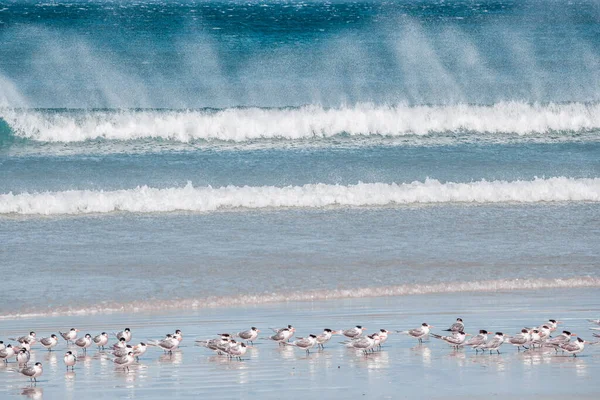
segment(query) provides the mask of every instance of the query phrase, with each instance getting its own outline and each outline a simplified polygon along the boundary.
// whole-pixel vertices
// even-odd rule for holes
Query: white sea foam
[[[290,291],[277,293],[246,294],[227,296],[215,296],[200,298],[165,300],[152,299],[129,302],[103,302],[97,305],[77,308],[71,306],[55,307],[48,311],[42,309],[28,310],[16,313],[0,315],[0,319],[29,318],[35,317],[81,315],[117,313],[146,312],[169,310],[177,310],[233,307],[251,304],[282,303],[294,301],[319,301],[349,298],[383,297],[447,293],[478,292],[487,292],[521,290],[533,290],[559,288],[595,288],[600,287],[600,278],[584,276],[580,277],[546,279],[542,278],[528,279],[511,279],[425,284],[411,284],[391,286],[305,291]]]
[[[126,190],[106,191],[74,190],[58,192],[7,194],[0,195],[0,214],[39,214],[43,215],[104,213],[119,212],[151,213],[181,211],[207,212],[230,209],[293,208],[319,208],[333,206],[350,207],[442,203],[494,203],[515,202],[522,203],[576,201],[600,202],[600,178],[579,179],[560,177],[546,179],[537,179],[530,181],[480,181],[465,183],[444,183],[430,178],[423,182],[401,183],[361,183],[354,185],[309,184],[302,186],[276,187],[272,186],[250,187],[227,186],[218,188],[208,187],[195,187],[189,182],[185,187],[160,189],[144,186]]]
[[[370,104],[358,104],[354,106],[329,109],[316,105],[281,109],[237,108],[218,110],[174,111],[146,110],[60,112],[0,109],[0,117],[6,121],[15,135],[32,140],[46,142],[74,142],[97,139],[126,140],[153,138],[185,142],[196,140],[218,140],[240,142],[258,139],[292,139],[324,138],[342,134],[354,136],[363,135],[403,136],[408,135],[425,135],[443,132],[476,132],[484,134],[508,133],[521,135],[542,134],[559,131],[572,132],[588,131],[600,128],[600,103],[532,104],[518,102],[505,102],[489,106],[469,105],[465,104],[442,106],[377,106]]]

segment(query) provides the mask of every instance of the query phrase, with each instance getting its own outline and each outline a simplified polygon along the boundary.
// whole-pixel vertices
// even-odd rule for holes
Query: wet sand
[[[65,350],[64,340],[52,353],[35,344],[31,362],[42,361],[45,372],[35,387],[29,384],[28,379],[17,373],[14,359],[7,365],[0,365],[0,398],[90,399],[107,398],[268,398],[317,396],[321,398],[480,398],[484,396],[551,399],[560,397],[599,398],[600,346],[588,346],[578,358],[538,350],[519,352],[512,346],[503,345],[500,355],[478,354],[469,349],[454,351],[443,342],[432,339],[421,345],[405,335],[393,334],[381,351],[366,357],[339,344],[341,339],[336,335],[323,351],[309,353],[290,347],[280,347],[268,340],[258,340],[241,361],[230,361],[194,344],[194,339],[206,339],[223,332],[236,332],[254,325],[263,331],[260,336],[267,336],[268,327],[295,325],[298,337],[321,332],[323,328],[344,329],[359,324],[366,326],[371,333],[379,329],[400,330],[413,328],[425,321],[435,326],[434,333],[446,328],[459,316],[464,319],[467,332],[475,333],[480,329],[516,334],[523,326],[539,325],[551,317],[565,322],[562,326],[589,340],[593,339],[586,318],[600,318],[600,289],[555,289],[549,290],[490,293],[461,293],[269,304],[244,307],[158,313],[134,313],[4,320],[0,328],[0,340],[34,330],[41,338],[74,327],[81,329],[80,336],[131,328],[134,342],[157,339],[179,328],[185,333],[181,349],[170,356],[153,347],[128,372],[115,369],[110,353],[90,348],[87,356],[80,356],[74,372],[67,372],[62,360]]]

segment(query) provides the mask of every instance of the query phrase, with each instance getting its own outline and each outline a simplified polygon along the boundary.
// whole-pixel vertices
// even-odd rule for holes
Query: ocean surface
[[[182,309],[335,298],[542,288],[600,287],[600,7],[597,1],[241,1],[0,1],[0,271],[6,284],[0,294],[0,317],[63,315],[116,311]]]

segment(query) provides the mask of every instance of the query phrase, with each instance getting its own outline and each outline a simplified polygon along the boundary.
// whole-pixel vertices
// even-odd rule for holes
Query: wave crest
[[[218,110],[163,111],[157,110],[87,111],[62,111],[0,110],[0,117],[5,120],[16,136],[40,142],[76,142],[99,139],[122,141],[149,138],[186,142],[197,140],[215,140],[242,142],[259,139],[298,139],[325,138],[343,134],[354,136],[380,135],[385,136],[424,135],[443,132],[477,132],[490,134],[509,133],[521,135],[540,134],[557,131],[578,132],[600,128],[600,104],[577,103],[540,105],[517,102],[504,102],[489,106],[463,104],[443,106],[377,106],[370,104],[358,104],[354,106],[328,109],[317,105],[283,109],[237,108]]]
[[[205,187],[196,188],[189,182],[185,187],[160,189],[144,186],[133,189],[110,191],[74,190],[58,192],[7,194],[0,195],[0,214],[35,214],[44,215],[106,213],[122,211],[126,212],[147,213],[182,211],[209,212],[228,209],[297,208],[319,208],[333,206],[380,206],[400,204],[463,203],[496,203],[515,202],[524,203],[570,201],[600,201],[600,178],[584,178],[580,179],[557,177],[546,179],[537,179],[530,181],[481,181],[466,183],[444,183],[430,178],[423,182],[401,183],[361,183],[354,185],[309,184],[302,186],[275,187],[271,186],[249,187],[228,186],[219,188]]]
[[[581,277],[546,279],[542,278],[526,279],[510,279],[429,284],[410,284],[393,286],[319,290],[309,291],[296,291],[262,294],[251,294],[228,296],[216,296],[201,298],[166,300],[158,300],[154,299],[129,303],[119,302],[104,302],[99,305],[79,308],[69,307],[62,307],[54,308],[50,311],[25,311],[18,313],[1,315],[0,319],[27,318],[38,317],[122,313],[230,307],[241,306],[252,304],[281,303],[293,301],[319,301],[346,298],[384,297],[448,293],[477,292],[486,292],[520,290],[540,290],[538,289],[600,287],[600,278],[585,276]]]

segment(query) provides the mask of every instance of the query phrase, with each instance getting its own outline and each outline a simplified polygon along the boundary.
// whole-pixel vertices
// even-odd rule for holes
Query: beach
[[[2,321],[1,337],[23,334],[31,330],[43,335],[77,326],[81,334],[117,331],[130,327],[134,343],[160,338],[176,329],[182,329],[184,337],[180,349],[167,356],[158,348],[150,348],[128,372],[114,368],[110,354],[90,348],[86,356],[80,356],[74,372],[67,372],[62,360],[65,348],[63,339],[54,352],[48,352],[37,344],[31,356],[44,364],[44,374],[36,385],[31,386],[26,378],[15,372],[15,362],[0,367],[0,391],[2,397],[9,398],[23,395],[33,398],[139,398],[150,399],[168,396],[180,398],[268,398],[318,396],[330,398],[477,398],[482,395],[498,397],[559,398],[563,397],[596,398],[600,393],[596,378],[600,367],[600,346],[588,346],[577,358],[546,350],[517,351],[515,346],[504,344],[500,354],[477,354],[471,349],[452,350],[447,344],[432,338],[420,345],[406,335],[393,333],[380,351],[365,356],[340,344],[341,336],[335,335],[322,351],[313,350],[308,356],[302,349],[281,346],[269,340],[257,340],[241,361],[231,360],[193,344],[195,339],[208,339],[225,332],[236,332],[256,325],[261,331],[259,338],[268,336],[269,328],[293,324],[299,336],[322,332],[322,328],[345,329],[361,323],[371,333],[383,328],[391,331],[411,329],[425,322],[435,326],[431,331],[441,333],[459,316],[465,321],[466,331],[475,333],[480,329],[516,334],[522,327],[536,325],[553,318],[564,322],[559,325],[588,340],[593,339],[586,319],[600,316],[600,299],[598,289],[550,289],[546,290],[422,295],[288,303],[161,313],[118,313],[102,315],[14,319]]]
[[[80,335],[118,332],[130,327],[134,343],[159,340],[181,328],[184,339],[172,355],[152,346],[128,371],[116,369],[109,351],[89,350],[69,372],[62,362],[67,348],[62,340],[53,353],[34,345],[29,363],[42,362],[44,373],[34,385],[19,373],[14,358],[0,368],[0,398],[90,399],[107,398],[351,398],[599,398],[599,345],[590,344],[576,357],[549,349],[520,350],[505,344],[497,355],[453,348],[434,337],[462,317],[468,335],[484,330],[512,335],[554,319],[561,321],[553,336],[566,329],[593,343],[590,319],[600,319],[600,9],[597,1],[333,0],[135,0],[0,0],[0,329],[4,345],[34,330],[39,338],[77,328]],[[365,355],[344,347],[338,334],[320,351],[280,346],[268,339],[270,328],[294,325],[296,337],[362,325],[368,335],[383,329],[393,332],[381,350]],[[194,342],[255,327],[262,331],[241,361],[214,354]],[[435,326],[425,343],[399,333],[425,323]]]

